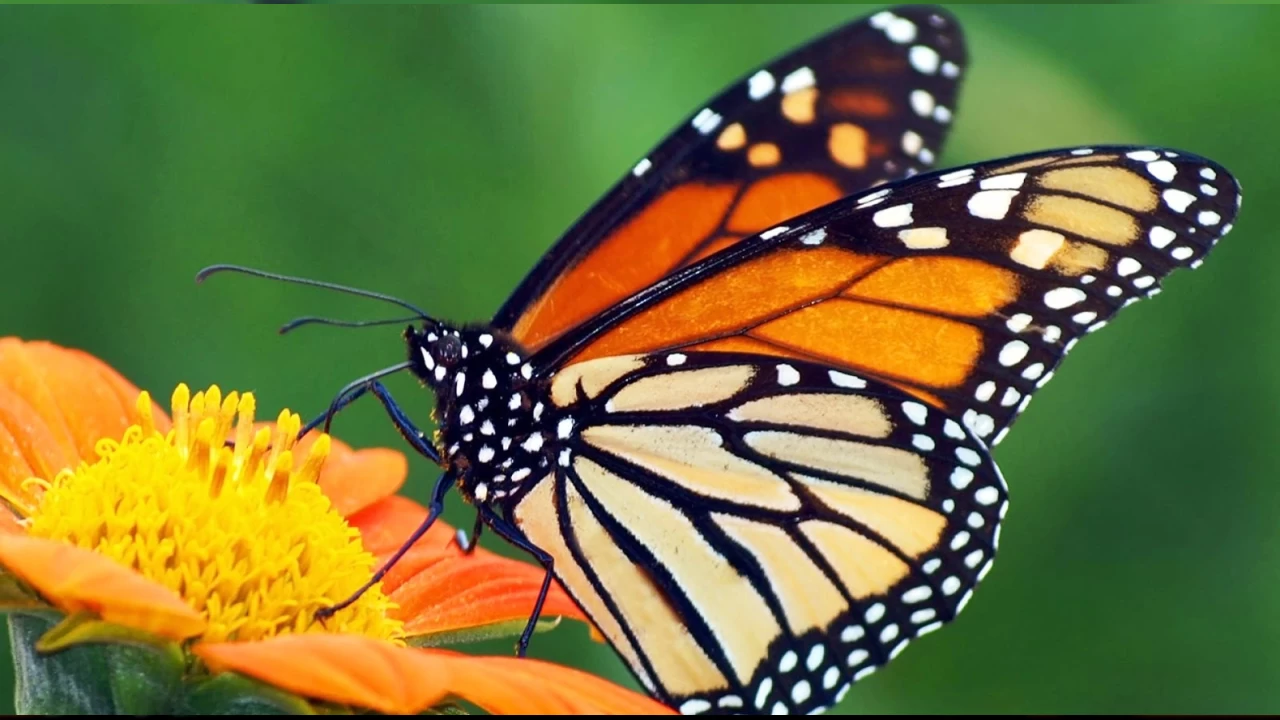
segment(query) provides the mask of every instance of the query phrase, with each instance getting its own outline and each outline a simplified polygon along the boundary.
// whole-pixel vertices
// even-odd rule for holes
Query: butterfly
[[[1235,219],[1241,197],[1237,181],[1214,161],[1165,148],[1098,146],[1039,152],[931,172],[953,118],[968,56],[957,20],[941,8],[910,6],[881,11],[836,30],[742,77],[691,115],[636,165],[550,249],[487,324],[446,323],[401,300],[347,288],[412,309],[406,361],[351,382],[307,431],[366,393],[377,396],[408,443],[445,470],[432,491],[429,518],[407,547],[437,518],[452,487],[478,508],[477,522],[533,556],[565,588],[649,692],[684,713],[802,713],[825,709],[914,640],[955,619],[993,564],[1009,491],[990,452],[1079,339],[1103,327],[1121,308],[1155,294],[1173,269],[1197,266]],[[436,396],[437,433],[422,432],[379,380],[408,369]],[[542,601],[518,646],[523,654]]]

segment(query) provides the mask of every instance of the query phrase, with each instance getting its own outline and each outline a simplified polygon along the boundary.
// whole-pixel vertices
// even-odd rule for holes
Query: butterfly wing
[[[558,462],[552,475],[532,485],[516,503],[512,516],[531,541],[553,555],[556,575],[652,693],[686,713],[714,711],[808,713],[838,701],[850,685],[897,655],[913,639],[953,619],[992,564],[1007,490],[983,443],[954,420],[892,387],[816,364],[750,354],[677,353],[600,358],[568,367],[551,384],[558,428]]]
[[[680,271],[595,318],[590,325],[547,346],[535,359],[535,366],[553,369],[595,358],[682,350],[750,352],[821,363],[891,384],[958,418],[988,444],[995,444],[1077,341],[1106,324],[1122,307],[1159,292],[1161,282],[1176,267],[1196,267],[1233,222],[1241,199],[1236,181],[1223,167],[1202,158],[1159,148],[1098,147],[1036,153],[902,180],[833,204],[742,241],[730,251]]]
[[[931,166],[949,128],[965,54],[959,27],[949,14],[936,7],[901,7],[864,18],[816,40],[734,83],[684,122],[629,172],[555,244],[495,316],[493,326],[509,330],[524,346],[535,350],[601,311],[678,269],[777,223],[882,181],[900,178]]]

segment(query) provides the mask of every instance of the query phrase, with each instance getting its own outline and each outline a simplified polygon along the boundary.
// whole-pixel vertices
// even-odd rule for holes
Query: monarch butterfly
[[[445,470],[432,492],[429,517],[405,549],[439,516],[450,487],[478,508],[477,523],[534,555],[547,570],[543,595],[556,577],[651,693],[685,713],[813,712],[840,700],[850,686],[956,616],[993,564],[1009,491],[990,453],[1078,339],[1104,326],[1119,309],[1155,293],[1173,268],[1197,266],[1234,220],[1241,200],[1238,183],[1223,167],[1203,158],[1162,148],[1098,146],[1040,152],[929,173],[955,112],[967,52],[956,19],[937,7],[899,7],[855,21],[745,76],[699,109],[638,163],[552,247],[488,324],[453,326],[401,300],[369,292],[223,265],[202,272],[232,269],[383,299],[412,310],[407,360],[348,384],[306,432],[368,392],[379,398],[407,442]],[[421,432],[379,381],[405,369],[416,375],[437,397],[437,434]],[[541,600],[518,646],[524,653]]]

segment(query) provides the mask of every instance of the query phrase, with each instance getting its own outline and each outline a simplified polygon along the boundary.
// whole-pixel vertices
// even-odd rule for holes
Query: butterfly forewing
[[[966,51],[954,18],[938,8],[902,7],[872,15],[833,32],[741,78],[687,118],[572,227],[534,269],[495,317],[494,326],[509,330],[525,346],[534,350],[664,276],[775,224],[881,182],[903,178],[933,165],[953,116]]]
[[[1236,180],[1220,166],[1198,157],[1158,148],[1098,147],[1037,153],[906,179],[831,205],[750,238],[730,252],[687,269],[614,309],[585,332],[546,348],[546,366],[600,357],[681,350],[751,352],[823,363],[850,372],[873,376],[959,418],[989,445],[999,441],[1005,430],[1080,337],[1101,327],[1122,307],[1158,292],[1163,279],[1176,267],[1194,267],[1232,224],[1241,198]]]
[[[957,422],[895,388],[816,364],[744,354],[682,353],[604,358],[568,367],[552,382],[560,449],[554,471],[517,500],[513,515],[529,539],[555,556],[555,573],[651,690],[683,711],[809,712],[836,702],[852,683],[895,656],[913,639],[953,619],[993,560],[1007,489],[981,443]]]

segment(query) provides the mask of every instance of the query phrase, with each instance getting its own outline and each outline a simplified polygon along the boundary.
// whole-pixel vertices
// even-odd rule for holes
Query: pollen
[[[300,417],[282,410],[274,428],[254,426],[255,399],[251,393],[222,395],[217,385],[191,396],[187,386],[180,384],[172,395],[173,427],[167,434],[158,433],[151,413],[152,401],[144,391],[138,399],[140,422],[126,430],[121,440],[103,439],[95,446],[99,459],[59,473],[47,487],[25,523],[31,536],[65,541],[110,557],[173,590],[207,618],[209,625],[203,641],[254,641],[279,635],[312,632],[345,632],[399,642],[402,624],[388,616],[394,606],[377,584],[322,625],[314,619],[316,611],[346,599],[371,577],[376,559],[363,548],[360,534],[335,510],[316,482],[331,445],[328,435],[319,435],[303,458],[294,458]]]

